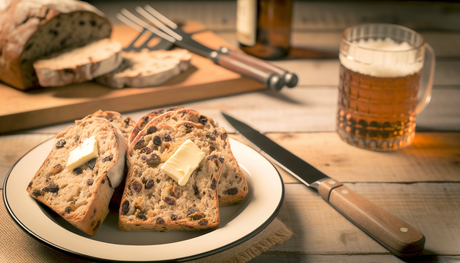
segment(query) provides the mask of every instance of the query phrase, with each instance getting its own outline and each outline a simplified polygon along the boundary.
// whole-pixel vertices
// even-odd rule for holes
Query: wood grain
[[[344,184],[373,203],[412,225],[423,233],[426,238],[425,250],[421,253],[425,255],[460,255],[460,183],[424,183],[402,184],[371,183]],[[365,254],[391,254],[388,251],[346,219],[320,197],[317,191],[300,184],[287,184],[285,199],[278,216],[294,233],[293,237],[281,245],[271,248],[269,252],[276,252],[294,254],[320,254],[324,255]]]
[[[55,134],[20,134],[18,135],[10,135],[0,136],[0,149],[2,149],[2,153],[0,155],[0,188],[3,188],[3,182],[6,175],[13,165],[25,154],[33,148],[39,144],[55,136]],[[31,177],[34,175],[30,175]]]
[[[327,86],[307,86],[290,89],[285,88],[279,92],[268,90],[234,95],[195,102],[184,103],[184,106],[202,111],[214,118],[230,132],[234,131],[233,127],[226,122],[220,115],[220,111],[224,111],[228,114],[250,125],[261,132],[335,132],[338,92],[337,87]],[[460,131],[460,88],[437,86],[433,91],[433,96],[431,102],[423,112],[417,116],[417,129],[427,131]]]
[[[445,181],[460,182],[460,133],[417,132],[412,145],[404,149],[393,152],[375,152],[361,149],[349,145],[341,140],[336,133],[269,133],[267,136],[329,176],[342,182],[440,182]],[[285,178],[285,182],[292,182],[291,178]]]
[[[460,182],[460,133],[442,133],[420,132],[416,134],[413,145],[405,149],[395,152],[385,153],[373,152],[356,148],[345,143],[334,133],[268,133],[268,137],[308,162],[324,173],[342,182],[416,182],[427,181],[436,182],[445,181]],[[38,144],[65,129],[67,125],[60,125],[61,130],[50,128],[45,130],[52,134],[24,134],[0,136],[0,149],[11,149],[0,156],[0,182],[3,182],[3,178],[11,166],[24,154]],[[299,181],[280,168],[275,165],[286,184],[299,183]],[[248,145],[252,144],[239,135],[231,135],[231,137]]]
[[[329,263],[333,262],[348,263],[367,263],[372,262],[393,263],[416,262],[425,262],[448,263],[456,263],[460,262],[460,256],[449,256],[427,255],[418,256],[409,260],[400,258],[393,255],[352,255],[348,254],[338,255],[305,255],[293,254],[266,252],[261,255],[251,260],[251,263],[264,263],[268,262],[287,263],[295,262],[300,263],[309,263],[313,262],[318,263]]]
[[[421,253],[424,247],[425,241],[424,235],[418,230],[411,225],[376,205],[347,187],[342,185],[334,179],[322,181],[318,190],[323,199],[327,202],[345,217],[395,255],[401,257],[412,257]]]

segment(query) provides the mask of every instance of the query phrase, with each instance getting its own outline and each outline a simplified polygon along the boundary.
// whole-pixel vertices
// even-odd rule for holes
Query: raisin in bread
[[[122,52],[123,61],[121,65],[114,71],[97,78],[96,81],[101,84],[114,88],[135,87],[149,87],[161,84],[187,70],[191,64],[191,54],[186,50],[178,49],[168,51],[162,50],[143,52]]]
[[[109,211],[108,206],[114,190],[122,180],[124,168],[127,143],[121,132],[106,120],[101,118],[90,118],[85,120],[76,121],[76,127],[70,127],[57,135],[52,150],[29,184],[27,190],[30,195],[60,215],[70,223],[92,237],[98,230]],[[91,136],[95,136],[98,143],[98,150],[99,156],[70,171],[66,167],[70,152],[79,146],[83,141]]]
[[[36,72],[39,82],[42,87],[61,86],[74,83],[79,83],[94,79],[96,77],[105,74],[114,70],[121,64],[122,60],[121,54],[122,46],[120,42],[106,38],[81,47],[65,49],[40,59],[34,62],[33,66]]]
[[[217,192],[217,186],[225,161],[220,148],[222,144],[221,139],[213,140],[206,136],[210,132],[202,123],[179,122],[174,125],[163,123],[150,122],[130,146],[127,155],[127,159],[130,167],[119,212],[119,228],[124,231],[152,230],[161,232],[174,230],[191,231],[217,228],[220,220]],[[181,186],[160,168],[188,138],[206,154],[185,185]],[[224,132],[222,128],[219,132]]]
[[[147,125],[149,121],[154,119],[156,117],[166,112],[175,111],[176,111],[183,108],[182,106],[175,106],[177,107],[173,107],[166,109],[158,109],[151,112],[142,117],[135,125],[130,135],[129,134],[128,143],[130,144],[134,141],[139,132],[143,130],[143,128]]]
[[[0,6],[0,80],[16,88],[23,90],[39,86],[38,80],[33,67],[33,62],[37,59],[68,47],[81,46],[97,40],[110,37],[112,28],[110,23],[99,10],[87,3],[73,0],[5,0]]]
[[[174,125],[178,122],[185,121],[203,124],[207,130],[212,131],[212,133],[205,135],[211,138],[219,139],[222,142],[223,154],[226,160],[220,179],[218,186],[219,205],[224,206],[236,204],[242,201],[248,192],[247,182],[231,150],[228,136],[224,129],[223,132],[219,132],[219,125],[211,118],[191,109],[179,109],[173,107],[167,111],[159,110],[147,115],[140,119],[138,123],[144,121],[151,114],[149,118],[151,122],[160,123],[162,122]],[[131,135],[131,139],[136,131],[137,125]],[[160,113],[163,112],[163,114],[155,115],[156,113]],[[189,130],[193,130],[193,126],[191,126]]]
[[[126,117],[124,120],[120,113],[113,111],[105,111],[99,110],[94,113],[89,115],[82,119],[83,120],[88,119],[94,117],[104,118],[110,122],[121,131],[124,136],[126,140],[128,140],[132,131],[136,125],[136,122],[130,117]]]

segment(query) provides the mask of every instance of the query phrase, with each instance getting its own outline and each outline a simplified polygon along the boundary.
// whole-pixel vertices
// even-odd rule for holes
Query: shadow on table
[[[458,257],[452,257],[452,261],[448,260],[448,256],[444,256],[432,255],[432,254],[435,254],[435,252],[425,249],[424,248],[423,254],[431,254],[431,255],[420,255],[414,257],[406,258],[398,258],[404,262],[411,263],[427,262],[431,263],[444,262],[458,262]]]
[[[278,91],[268,90],[263,90],[262,93],[268,96],[276,99],[282,101],[296,105],[302,105],[306,106],[305,103],[300,100],[296,100],[295,98],[291,97],[284,93]],[[289,89],[285,87],[284,87],[283,89]]]
[[[299,47],[291,47],[291,48],[288,55],[285,59],[337,59],[338,57],[338,50],[336,51],[324,51]]]

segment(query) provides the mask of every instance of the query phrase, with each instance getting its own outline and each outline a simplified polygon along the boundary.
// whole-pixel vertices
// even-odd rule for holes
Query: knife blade
[[[267,137],[248,125],[222,112],[222,114],[225,118],[241,135],[247,139],[259,149],[262,155],[278,165],[307,186],[317,189],[321,197],[346,218],[394,254],[400,257],[409,257],[417,255],[423,251],[425,242],[425,238],[423,234],[414,227],[366,199],[350,189],[337,180],[331,178],[289,151],[285,149]]]

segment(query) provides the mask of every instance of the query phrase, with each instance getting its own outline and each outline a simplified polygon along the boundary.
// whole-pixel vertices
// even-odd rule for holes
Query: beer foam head
[[[366,40],[362,39],[358,41],[352,42],[355,45],[350,45],[347,54],[341,51],[339,58],[342,65],[351,70],[363,74],[378,77],[401,77],[417,73],[423,66],[423,59],[417,57],[418,49],[414,49],[411,45],[406,42],[398,43],[389,37],[385,39],[370,39]]]

